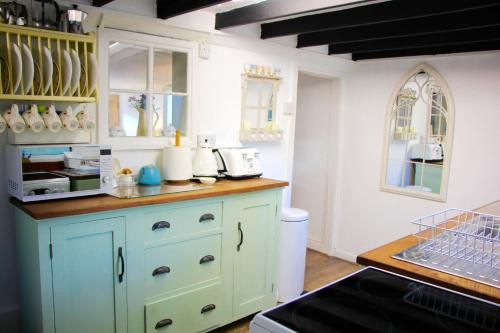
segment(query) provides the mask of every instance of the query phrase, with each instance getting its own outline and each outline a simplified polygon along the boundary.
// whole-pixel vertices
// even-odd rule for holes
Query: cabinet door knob
[[[216,305],[214,304],[207,304],[209,305],[205,305],[201,310],[201,312],[202,314],[216,309]]]
[[[167,318],[157,322],[155,328],[156,329],[158,329],[173,324],[173,321],[171,319]]]
[[[160,222],[156,222],[152,227],[153,232],[154,231],[158,229],[170,228],[171,225],[170,224],[168,221],[158,221]]]
[[[214,214],[209,213],[205,213],[207,214],[203,214],[199,219],[200,224],[201,223],[209,221],[214,221],[215,219],[215,218]]]
[[[171,270],[170,269],[168,266],[161,266],[157,268],[152,272],[152,276],[154,276],[163,274],[170,273]]]
[[[207,255],[201,258],[199,263],[202,264],[204,264],[215,260],[214,256],[212,255]]]
[[[240,236],[240,240],[238,244],[237,245],[237,251],[239,252],[242,245],[244,241],[244,234],[241,226],[241,222],[238,222],[238,231]]]
[[[119,247],[118,250],[118,259],[120,262],[121,269],[119,274],[118,277],[119,283],[122,283],[123,281],[123,277],[125,273],[125,264],[123,255],[123,251],[122,247]]]

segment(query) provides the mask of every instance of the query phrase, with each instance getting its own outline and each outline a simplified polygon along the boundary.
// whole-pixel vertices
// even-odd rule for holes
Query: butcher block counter
[[[362,265],[378,267],[390,271],[425,281],[451,289],[469,294],[496,302],[500,302],[500,289],[495,287],[435,270],[397,259],[392,258],[393,255],[417,244],[418,240],[415,236],[410,235],[397,240],[362,254],[357,257],[357,262]],[[500,216],[500,200],[474,210],[482,213]]]
[[[258,191],[288,186],[288,182],[264,178],[257,178],[245,180],[222,180],[217,182],[213,185],[207,185],[206,189],[184,192],[127,199],[123,199],[108,195],[100,195],[87,197],[73,198],[58,200],[24,203],[11,197],[11,203],[25,212],[35,219],[39,220],[43,219],[76,215],[101,212],[112,210],[150,205],[207,198],[219,196]]]

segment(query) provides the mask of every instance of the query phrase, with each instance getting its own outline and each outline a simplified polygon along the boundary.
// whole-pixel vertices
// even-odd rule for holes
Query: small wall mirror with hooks
[[[241,126],[240,133],[240,141],[273,141],[282,139],[282,131],[278,126],[276,114],[277,96],[281,79],[279,75],[279,69],[263,66],[258,66],[253,65],[248,68],[245,66],[245,72],[242,76]],[[251,69],[256,67],[256,71]]]

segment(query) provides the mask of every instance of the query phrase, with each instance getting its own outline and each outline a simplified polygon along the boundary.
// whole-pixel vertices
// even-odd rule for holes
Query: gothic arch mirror
[[[450,90],[446,82],[436,70],[428,65],[422,64],[413,69],[401,79],[395,88],[389,101],[386,117],[385,138],[383,164],[381,182],[381,190],[438,201],[445,201],[446,197],[452,146],[454,105]]]

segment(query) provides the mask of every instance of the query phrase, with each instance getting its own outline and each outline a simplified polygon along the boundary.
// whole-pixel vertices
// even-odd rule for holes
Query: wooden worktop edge
[[[176,202],[208,198],[213,197],[259,191],[266,190],[288,186],[289,182],[263,178],[241,181],[224,181],[206,189],[193,191],[129,199],[122,199],[107,195],[100,195],[89,197],[70,198],[57,200],[25,203],[15,198],[10,198],[11,203],[35,219],[40,220],[44,219],[101,212],[113,210]],[[69,208],[67,204],[71,204]]]

